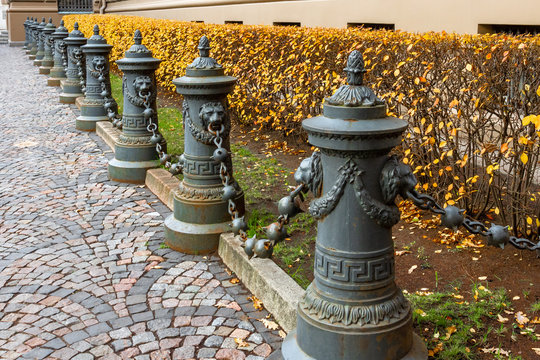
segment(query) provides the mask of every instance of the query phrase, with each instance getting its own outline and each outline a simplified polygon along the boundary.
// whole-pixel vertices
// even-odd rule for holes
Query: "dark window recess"
[[[478,31],[480,34],[493,33],[502,33],[514,35],[527,34],[540,34],[540,25],[518,25],[496,24],[478,24]]]
[[[243,21],[242,21],[227,20],[223,23],[228,24],[243,24]]]
[[[273,25],[276,26],[287,26],[300,27],[301,25],[301,23],[299,22],[273,22]]]
[[[204,21],[200,20],[194,20],[190,22],[194,23],[204,23]]]
[[[63,14],[78,13],[93,13],[93,0],[58,0],[58,12]]]
[[[395,30],[395,24],[383,23],[347,23],[347,27],[350,28],[354,28],[358,27],[363,28],[369,28],[375,30]]]

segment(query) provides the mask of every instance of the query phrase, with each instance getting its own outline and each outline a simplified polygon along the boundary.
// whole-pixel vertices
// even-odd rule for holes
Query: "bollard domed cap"
[[[45,27],[44,26],[43,32],[46,34],[52,34],[56,29],[53,23],[52,22],[52,18],[50,18],[49,21]]]
[[[176,86],[176,90],[179,94],[188,95],[213,95],[226,94],[232,91],[237,79],[234,77],[225,75],[223,67],[214,59],[209,56],[211,48],[209,39],[205,36],[201,36],[198,46],[199,55],[186,69],[186,75],[180,78],[175,79],[171,82]]]
[[[349,56],[344,70],[347,75],[347,84],[343,85],[330,97],[325,100],[322,116],[307,119],[302,122],[303,128],[308,132],[309,142],[313,145],[321,148],[342,151],[385,151],[398,145],[401,141],[401,135],[408,125],[405,120],[386,116],[386,107],[385,102],[377,97],[371,88],[365,86],[363,76],[366,71],[361,51],[354,50]]]
[[[74,24],[74,30],[70,32],[68,37],[65,40],[66,44],[71,45],[81,45],[86,44],[87,40],[84,36],[84,34],[79,30],[79,26],[77,21]]]
[[[56,39],[62,39],[66,38],[69,34],[68,30],[64,25],[64,20],[61,20],[59,27],[52,33],[52,36]]]
[[[47,24],[45,20],[45,17],[43,17],[42,20],[42,22],[38,24],[37,29],[40,31],[44,29]]]
[[[211,48],[209,39],[205,36],[202,36],[199,41],[198,49],[199,51],[199,56],[191,64],[187,66],[187,69],[221,69],[222,67],[217,61],[209,56],[210,50]]]
[[[146,46],[142,44],[142,36],[141,31],[137,29],[134,34],[134,44],[125,52],[125,57],[121,59],[116,61],[116,62],[121,70],[148,70],[157,69],[161,60],[156,58],[152,57],[152,53]]]
[[[99,34],[100,30],[98,25],[96,24],[93,29],[93,35],[88,39],[87,44],[82,46],[83,52],[90,52],[92,51],[102,53],[108,53],[112,49],[112,45],[108,45],[105,38]]]

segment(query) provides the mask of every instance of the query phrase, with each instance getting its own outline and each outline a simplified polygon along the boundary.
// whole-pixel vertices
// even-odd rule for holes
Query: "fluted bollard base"
[[[220,233],[231,232],[231,220],[228,210],[228,202],[221,199],[224,186],[219,185],[210,187],[192,187],[182,182],[179,188],[174,193],[174,212],[164,221],[165,231],[165,242],[171,249],[188,254],[205,254],[214,251],[218,248]],[[244,204],[244,196],[242,192],[235,200],[235,204]],[[243,208],[239,212],[245,212]]]
[[[125,183],[140,184],[144,184],[147,170],[158,166],[157,154],[155,149],[155,145],[149,144],[133,144],[115,143],[115,158],[109,161],[108,168],[108,175],[111,180]],[[166,148],[165,142],[161,145]]]
[[[67,79],[60,82],[63,92],[60,94],[59,99],[60,103],[70,104],[74,104],[77,98],[85,95],[81,93],[81,90],[79,82]]]
[[[282,351],[276,353],[268,358],[268,360],[287,360],[291,359],[298,360],[316,360],[316,359],[306,354],[300,348],[297,343],[296,329],[288,334],[282,345]],[[416,333],[412,333],[412,346],[410,351],[404,356],[395,360],[426,360],[428,357],[427,349],[422,339]],[[355,360],[364,359],[377,360],[377,357],[359,357],[364,352],[361,352],[350,358]],[[287,354],[287,356],[283,356],[283,352]],[[322,357],[317,359],[323,359]]]
[[[81,114],[76,120],[76,129],[78,130],[91,132],[96,131],[96,123],[100,121],[108,121],[108,118],[105,112],[103,105],[104,101],[97,99],[85,99],[87,98],[81,100],[81,109],[80,107]]]

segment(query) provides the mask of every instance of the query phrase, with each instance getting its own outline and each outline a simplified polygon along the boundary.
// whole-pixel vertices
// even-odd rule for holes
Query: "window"
[[[493,33],[504,33],[513,35],[528,34],[540,34],[540,25],[518,25],[496,24],[478,24],[478,31],[480,34]]]
[[[276,26],[287,26],[300,27],[301,25],[301,23],[299,22],[273,22],[273,25]]]
[[[227,20],[223,23],[228,24],[243,24],[243,21],[242,21]]]
[[[360,27],[361,28],[369,28],[375,30],[395,30],[395,24],[385,23],[347,23],[347,27],[350,28]]]
[[[77,13],[93,13],[93,0],[58,0],[58,12],[62,14]]]

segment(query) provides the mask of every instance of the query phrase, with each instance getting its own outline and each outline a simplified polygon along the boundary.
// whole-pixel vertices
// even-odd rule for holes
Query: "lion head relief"
[[[92,60],[92,65],[95,70],[99,71],[104,70],[104,69],[106,65],[106,60],[104,56],[95,56]]]
[[[140,97],[144,97],[150,94],[151,93],[152,85],[152,79],[148,76],[137,76],[133,82],[134,90],[135,88],[135,93]]]
[[[204,129],[208,129],[219,130],[221,126],[225,124],[227,118],[227,114],[225,109],[222,103],[218,102],[210,102],[202,105],[199,112],[199,118],[201,119],[202,123]]]

